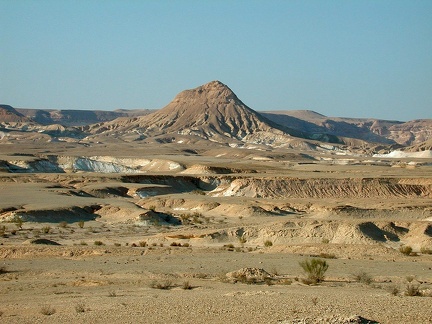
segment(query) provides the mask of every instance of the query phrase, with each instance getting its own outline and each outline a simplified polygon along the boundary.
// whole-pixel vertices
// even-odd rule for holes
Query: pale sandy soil
[[[90,152],[73,144],[58,143],[51,146],[38,144],[19,147],[5,145],[0,159],[25,167],[45,154],[55,154],[65,160],[78,155],[105,155],[109,152],[118,157],[152,160],[141,175],[78,172],[54,173],[8,173],[5,166],[0,174],[0,323],[190,323],[348,323],[348,318],[355,315],[382,323],[432,323],[432,265],[432,257],[425,249],[432,249],[432,168],[428,163],[404,161],[397,163],[375,159],[316,156],[314,160],[301,154],[199,147],[200,155],[178,154],[188,146],[133,147],[133,143],[112,145],[110,150],[98,145]],[[311,286],[301,283],[305,275],[298,263],[310,257],[328,257],[329,268],[323,283]],[[267,283],[250,284],[226,282],[226,273],[247,267],[261,268],[276,276]],[[405,295],[408,283],[418,288],[425,297]],[[372,278],[370,283],[356,282],[354,275],[364,271]],[[171,280],[170,290],[152,289],[152,282],[161,283]],[[62,246],[32,244],[33,239],[50,239]],[[403,244],[413,247],[413,255],[405,256],[398,250]],[[174,161],[182,167],[168,172],[161,170]],[[42,315],[41,309],[48,306],[56,310],[53,315]],[[14,221],[15,217],[23,219],[22,229]],[[186,281],[193,287],[189,290],[181,289]],[[179,243],[187,246],[175,247],[171,243]],[[24,152],[35,156],[20,156]]]

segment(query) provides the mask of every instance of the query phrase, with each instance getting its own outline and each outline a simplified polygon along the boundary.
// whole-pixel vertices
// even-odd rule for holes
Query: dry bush
[[[419,286],[414,284],[407,284],[406,287],[405,292],[405,296],[422,296],[422,295],[419,289]]]
[[[156,281],[152,281],[150,285],[150,288],[165,290],[168,290],[172,288],[173,286],[173,285],[171,280],[165,280],[161,282]]]
[[[105,245],[102,241],[94,241],[94,245],[100,246]]]
[[[432,254],[432,248],[425,247],[421,247],[420,252],[423,254]]]
[[[68,225],[69,224],[65,221],[63,221],[59,223],[59,227],[64,228],[66,228]]]
[[[85,309],[85,304],[82,302],[79,303],[75,305],[75,310],[77,313],[81,313],[85,312],[86,308]]]
[[[44,234],[49,234],[51,230],[51,227],[49,226],[43,226],[45,227],[41,227],[43,228],[41,229]]]
[[[353,273],[354,280],[356,280],[358,282],[363,283],[368,285],[371,284],[373,280],[372,276],[364,271],[359,271],[358,273],[354,274]]]
[[[140,247],[146,247],[147,246],[147,242],[145,241],[140,241],[139,244]]]
[[[50,305],[43,305],[40,310],[40,312],[41,314],[49,316],[55,314],[56,312],[55,308],[54,308]]]
[[[396,296],[398,295],[400,291],[398,287],[395,285],[394,285],[390,287],[389,291],[391,295]]]
[[[78,225],[80,228],[84,228],[85,222],[82,220],[81,219],[78,223]]]
[[[410,246],[401,246],[399,249],[399,251],[403,254],[408,256],[411,255],[412,251],[412,247]]]
[[[184,281],[181,287],[181,288],[185,290],[189,290],[193,289],[193,286],[188,282],[190,281]]]
[[[117,297],[117,295],[115,291],[109,291],[108,296],[109,297]]]
[[[320,252],[319,257],[327,259],[335,259],[337,258],[335,254],[329,253],[321,253]]]
[[[307,284],[315,284],[323,281],[325,276],[325,272],[327,271],[329,266],[327,262],[325,260],[314,258],[310,259],[307,259],[301,262],[299,262],[299,264],[307,275],[307,278],[303,282]]]

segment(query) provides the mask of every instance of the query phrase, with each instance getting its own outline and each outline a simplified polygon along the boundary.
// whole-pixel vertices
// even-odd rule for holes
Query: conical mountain
[[[193,89],[182,91],[166,106],[152,114],[138,118],[117,120],[103,126],[104,129],[116,130],[116,134],[122,131],[138,131],[146,136],[156,136],[164,134],[195,135],[217,141],[224,141],[228,138],[244,141],[246,137],[260,133],[266,133],[266,139],[270,133],[277,136],[299,135],[299,133],[274,123],[245,105],[228,86],[218,81],[213,81]]]

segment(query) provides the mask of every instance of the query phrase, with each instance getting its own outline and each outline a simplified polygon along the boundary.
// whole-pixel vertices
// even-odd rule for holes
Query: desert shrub
[[[118,242],[114,243],[114,246],[119,247],[121,246],[121,243],[116,243]]]
[[[421,296],[421,291],[420,293],[419,287],[418,285],[412,284],[410,284],[410,283],[406,285],[405,294],[407,296]]]
[[[7,272],[6,267],[2,266],[1,268],[0,266],[0,275],[3,274],[7,273],[8,271]]]
[[[411,275],[409,275],[405,277],[406,281],[409,283],[411,283],[415,278],[415,276]]]
[[[81,245],[85,246],[89,244],[85,243],[87,242],[81,241],[80,244]]]
[[[173,286],[172,281],[170,280],[165,280],[161,282],[156,281],[152,281],[150,285],[151,288],[157,289],[168,290],[172,288]]]
[[[117,297],[117,295],[115,291],[109,291],[108,296],[109,297]]]
[[[233,244],[225,244],[227,245],[223,245],[223,249],[225,249],[229,251],[234,251],[235,247]]]
[[[410,246],[401,246],[399,249],[399,251],[403,254],[408,256],[411,255],[412,251],[412,247]]]
[[[398,295],[400,291],[398,287],[395,285],[394,285],[390,287],[389,290],[390,294],[394,296],[397,296]]]
[[[101,246],[105,244],[101,241],[94,241],[94,245]]]
[[[85,222],[82,220],[81,219],[78,223],[78,225],[80,228],[84,228]]]
[[[44,315],[48,315],[47,316],[55,314],[56,310],[50,305],[43,305],[41,308],[40,313]]]
[[[16,226],[18,229],[22,229],[24,221],[18,216],[16,216],[12,221]]]
[[[267,247],[271,247],[273,245],[272,241],[268,240],[267,239],[264,243],[264,246]]]
[[[318,298],[316,297],[312,297],[311,300],[312,303],[315,307],[318,303]]]
[[[85,312],[86,308],[85,310],[85,304],[81,302],[75,305],[75,310],[77,313],[81,313]]]
[[[156,206],[155,205],[151,205],[151,207],[150,205],[148,209],[154,212],[155,212],[156,208]]]
[[[371,275],[367,273],[364,271],[359,271],[359,272],[353,275],[355,281],[366,284],[371,284],[373,280]]]
[[[331,241],[330,240],[326,238],[323,238],[322,241],[322,243],[327,244]]]
[[[177,247],[177,246],[181,246],[181,244],[176,242],[172,242],[170,245],[170,246]]]
[[[192,285],[188,282],[190,281],[184,281],[181,287],[181,288],[185,290],[189,290],[193,289]]]
[[[140,241],[139,244],[140,247],[146,247],[147,246],[147,242],[145,241]]]
[[[320,253],[319,256],[320,258],[331,259],[335,259],[337,258],[335,254],[329,253]]]
[[[307,259],[301,262],[299,262],[299,264],[307,275],[307,279],[304,282],[308,284],[315,284],[323,281],[325,276],[325,272],[327,271],[329,266],[327,262],[325,260],[314,258],[310,259]]]
[[[181,246],[186,247],[190,247],[190,244],[189,243],[185,243]]]
[[[65,221],[63,221],[59,223],[59,227],[64,228],[66,228],[68,225],[69,224]]]
[[[17,231],[15,230],[11,230],[11,235],[16,235]]]
[[[423,254],[432,254],[432,248],[425,247],[421,247],[420,252]]]
[[[50,233],[51,229],[51,227],[49,226],[43,226],[45,227],[41,227],[43,228],[41,229],[44,234],[46,234]]]

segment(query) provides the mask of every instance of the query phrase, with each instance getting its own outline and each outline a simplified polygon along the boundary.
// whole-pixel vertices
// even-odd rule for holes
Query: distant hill
[[[418,144],[432,137],[432,119],[415,120],[407,122],[396,121],[367,118],[354,118],[328,117],[312,111],[306,110],[294,110],[292,111],[275,111],[261,112],[262,115],[273,121],[301,131],[313,133],[325,133],[344,137],[360,139],[369,142],[388,144],[399,144],[405,146]]]
[[[264,117],[244,104],[229,87],[218,81],[213,81],[196,88],[181,92],[165,107],[151,114],[135,118],[124,118],[92,127],[89,131],[97,133],[114,131],[117,135],[140,132],[143,137],[166,135],[191,135],[219,142],[226,142],[230,139],[247,142],[258,142],[266,140],[274,140],[278,137],[287,141],[290,136],[306,137],[304,133],[273,122]]]
[[[8,105],[0,105],[0,122],[9,123],[13,122],[15,123],[30,122],[30,119],[12,107]]]
[[[198,138],[204,140],[227,144],[253,143],[281,147],[292,147],[296,141],[296,147],[311,147],[304,141],[317,141],[365,148],[367,143],[373,143],[370,147],[387,146],[392,149],[404,146],[414,150],[423,150],[428,147],[432,136],[432,119],[413,120],[406,122],[368,118],[329,117],[311,110],[268,111],[258,112],[245,105],[228,86],[219,81],[213,81],[198,87],[180,92],[167,106],[159,110],[133,110],[119,109],[114,111],[90,110],[67,110],[14,108],[8,105],[0,105],[0,126],[10,131],[12,122],[16,130],[33,131],[54,136],[71,136],[75,138],[81,138],[101,135],[128,141],[151,139],[161,142],[186,142],[191,143]]]
[[[111,121],[119,117],[142,116],[154,112],[151,110],[118,110],[114,111],[92,110],[68,110],[36,109],[16,108],[16,111],[25,116],[42,125],[59,124],[66,126],[82,126],[102,122]]]

